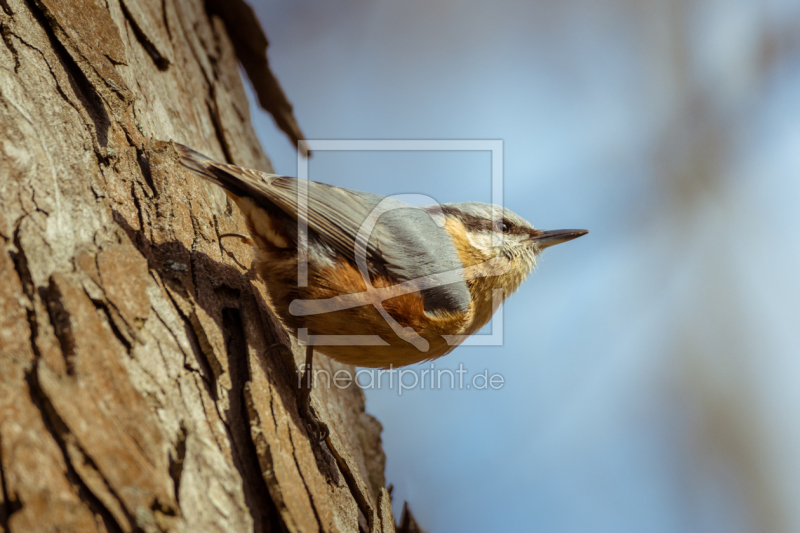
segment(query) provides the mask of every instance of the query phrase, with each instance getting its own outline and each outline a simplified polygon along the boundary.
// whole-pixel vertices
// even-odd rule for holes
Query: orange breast
[[[423,351],[399,337],[372,303],[350,308],[303,316],[295,316],[288,310],[293,300],[326,300],[345,294],[365,293],[366,285],[359,270],[347,261],[341,261],[331,268],[319,268],[309,265],[308,288],[299,288],[296,284],[296,262],[283,268],[278,266],[278,261],[267,260],[259,265],[259,270],[266,281],[276,309],[284,322],[290,329],[307,328],[309,335],[378,335],[386,344],[382,346],[314,346],[317,351],[344,363],[380,368],[404,366],[444,355],[456,347],[447,343],[442,335],[464,334],[472,312],[432,316],[425,313],[422,295],[418,293],[407,293],[377,302],[402,327],[411,328],[427,342],[428,349]],[[396,285],[396,281],[377,276],[372,281],[374,288],[384,288]]]

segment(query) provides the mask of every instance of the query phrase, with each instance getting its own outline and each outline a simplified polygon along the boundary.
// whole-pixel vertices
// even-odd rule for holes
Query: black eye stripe
[[[472,215],[452,206],[441,205],[444,214],[456,217],[462,222],[468,231],[479,232],[502,231],[502,229],[495,229],[493,222],[491,220]],[[529,235],[532,230],[523,226],[516,225],[506,218],[503,218],[502,223],[509,229],[503,233],[510,235]]]
[[[451,206],[443,206],[442,207],[444,214],[456,217],[462,222],[468,231],[491,231],[492,228],[490,220],[471,215]]]

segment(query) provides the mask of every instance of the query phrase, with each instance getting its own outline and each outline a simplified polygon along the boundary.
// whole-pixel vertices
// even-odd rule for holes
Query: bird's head
[[[547,247],[572,240],[588,233],[588,231],[575,229],[544,231],[536,229],[528,222],[511,210],[479,202],[466,202],[455,204],[441,204],[442,211],[447,218],[447,229],[455,243],[462,260],[466,266],[484,265],[482,272],[491,288],[503,288],[507,297],[517,289],[535,266],[538,254]]]

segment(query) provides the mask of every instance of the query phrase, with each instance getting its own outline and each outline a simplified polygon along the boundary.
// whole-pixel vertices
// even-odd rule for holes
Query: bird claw
[[[254,242],[250,236],[238,233],[225,233],[219,235],[218,240],[225,238],[238,238],[247,243],[253,246]]]
[[[327,439],[330,434],[330,431],[328,427],[325,423],[318,419],[312,410],[308,409],[304,414],[306,429],[310,437],[317,443],[321,443]]]

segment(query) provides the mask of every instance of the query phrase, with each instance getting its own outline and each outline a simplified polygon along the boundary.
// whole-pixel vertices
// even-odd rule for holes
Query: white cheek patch
[[[479,250],[488,250],[492,249],[492,234],[489,232],[475,232],[467,231],[466,235],[471,245]]]
[[[496,239],[498,245],[502,243],[502,247],[507,249],[519,246],[529,238],[525,235],[506,234],[496,235],[492,232],[483,231],[481,232],[467,232],[466,234],[472,246],[482,250],[491,250],[499,247],[493,241]]]
[[[259,207],[250,199],[245,197],[241,197],[236,200],[237,205],[240,209],[258,235],[268,241],[274,246],[278,248],[288,248],[289,244],[285,238],[275,230],[274,224],[273,220],[266,211]]]

